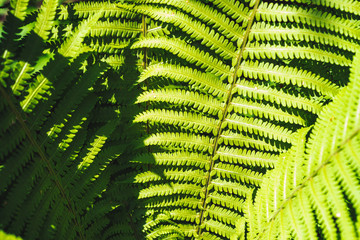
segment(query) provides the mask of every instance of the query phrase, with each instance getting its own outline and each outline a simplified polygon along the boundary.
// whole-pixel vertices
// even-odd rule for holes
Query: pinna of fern
[[[14,235],[4,233],[3,231],[0,231],[0,235],[1,239],[8,240],[22,240],[22,238],[14,236]]]

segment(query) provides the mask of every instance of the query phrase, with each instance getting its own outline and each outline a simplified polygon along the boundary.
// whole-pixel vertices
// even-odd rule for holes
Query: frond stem
[[[77,228],[77,233],[81,240],[85,240],[85,237],[78,219],[75,209],[66,193],[64,188],[58,176],[52,166],[50,161],[48,160],[39,144],[36,141],[32,135],[30,130],[26,124],[25,121],[9,96],[0,84],[0,89],[1,95],[5,98],[9,105],[12,111],[15,115],[18,122],[19,122],[31,144],[33,145],[37,153],[39,154],[40,158],[46,166],[50,174],[53,178],[56,186],[59,190],[63,199],[65,200],[68,209],[74,217],[73,219],[74,223]]]
[[[144,38],[147,36],[148,29],[147,28],[146,19],[147,21],[146,15],[143,14],[142,17],[142,34]],[[143,70],[146,70],[148,66],[147,48],[143,48],[143,60],[142,64]],[[146,124],[146,132],[148,136],[150,132],[150,130],[149,121],[147,121]],[[145,110],[148,110],[150,105],[150,103],[148,102],[146,102]],[[147,80],[145,81],[146,87],[147,90],[149,85]],[[150,146],[147,147],[148,152],[152,151],[151,150]]]
[[[252,25],[254,21],[256,12],[259,6],[260,0],[256,0],[256,1],[252,10],[244,36],[240,51],[237,57],[236,63],[232,77],[232,81],[230,89],[228,90],[228,94],[225,107],[224,108],[224,113],[219,124],[219,130],[217,133],[214,143],[214,148],[212,152],[211,157],[210,169],[209,169],[205,186],[205,193],[204,197],[202,201],[202,206],[200,214],[200,219],[199,223],[197,227],[197,233],[200,237],[202,229],[201,226],[204,220],[204,212],[206,211],[207,203],[207,198],[209,194],[209,186],[211,182],[212,177],[211,172],[213,171],[215,162],[214,160],[218,147],[220,138],[222,134],[222,126],[226,119],[229,106],[232,99],[232,92],[235,86],[236,86],[236,82],[237,74],[240,68],[241,61],[243,57],[243,53],[244,53],[251,29]]]

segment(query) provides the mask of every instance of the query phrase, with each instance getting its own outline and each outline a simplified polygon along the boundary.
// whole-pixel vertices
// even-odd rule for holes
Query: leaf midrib
[[[209,194],[209,186],[212,180],[211,172],[214,168],[214,158],[217,152],[218,147],[220,138],[222,133],[222,126],[225,122],[227,115],[227,111],[230,105],[232,98],[232,89],[236,86],[236,82],[237,74],[241,66],[240,66],[244,51],[248,41],[250,33],[251,28],[254,21],[255,17],[260,1],[261,0],[256,0],[256,1],[252,10],[247,26],[239,54],[237,58],[236,65],[233,73],[231,86],[229,90],[228,89],[228,94],[224,110],[224,113],[219,124],[219,130],[215,138],[213,151],[211,155],[211,159],[210,168],[208,172],[207,180],[205,186],[205,192],[202,203],[202,207],[200,210],[200,220],[196,227],[196,231],[199,237],[202,231],[201,226],[204,220],[204,213],[207,207],[207,198]]]
[[[34,146],[35,150],[39,155],[41,160],[45,163],[46,167],[49,171],[49,174],[53,177],[56,186],[59,190],[63,199],[64,199],[69,210],[74,217],[73,220],[80,238],[81,239],[85,239],[85,238],[76,210],[70,200],[70,197],[66,195],[65,189],[58,175],[55,171],[50,161],[46,156],[42,149],[33,136],[30,130],[26,124],[21,114],[16,108],[10,97],[6,92],[0,84],[0,91],[1,93],[8,103],[12,111],[15,115],[17,120],[20,124],[31,144]]]

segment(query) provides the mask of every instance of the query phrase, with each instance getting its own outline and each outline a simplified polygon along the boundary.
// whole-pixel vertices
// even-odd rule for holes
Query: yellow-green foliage
[[[306,239],[360,239],[360,134],[360,41],[360,4],[356,1],[321,0],[317,1],[215,0],[171,0],[83,1],[64,5],[56,0],[45,0],[39,9],[30,9],[27,1],[11,0],[1,43],[0,114],[0,229],[27,239]]]

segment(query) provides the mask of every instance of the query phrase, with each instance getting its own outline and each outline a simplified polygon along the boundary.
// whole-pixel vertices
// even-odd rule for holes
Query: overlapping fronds
[[[166,212],[168,217],[167,228],[171,222],[174,227],[186,227],[185,236],[203,239],[227,239],[245,236],[244,229],[238,230],[235,218],[245,223],[244,216],[249,214],[246,206],[231,207],[227,201],[213,200],[221,197],[249,203],[261,185],[267,170],[277,166],[278,159],[292,146],[298,146],[296,131],[312,125],[324,106],[338,94],[340,87],[346,84],[346,76],[358,43],[357,26],[353,16],[340,12],[329,13],[320,8],[314,8],[309,4],[287,2],[269,3],[262,1],[210,1],[206,3],[194,0],[182,1],[136,0],[117,6],[146,16],[172,32],[172,36],[152,37],[145,34],[130,47],[137,50],[147,58],[139,82],[145,90],[138,98],[137,102],[144,104],[145,110],[135,118],[135,122],[143,122],[148,135],[144,142],[144,153],[134,159],[134,163],[141,163],[145,173],[137,175],[137,182],[146,184],[140,194],[146,203],[149,218]],[[160,236],[158,230],[164,226],[160,221],[144,229],[149,239],[155,231],[158,238],[170,236],[165,230]],[[181,217],[172,214],[172,210],[180,203],[185,215]],[[193,202],[188,205],[182,203]]]
[[[0,229],[27,239],[277,239],[360,239],[359,131],[360,61],[359,51],[360,35],[360,6],[357,1],[317,0],[278,1],[262,0],[124,0],[76,1],[70,4],[55,0],[45,0],[39,9],[28,10],[29,0],[11,0],[9,13],[4,24],[0,47],[2,59],[0,69]]]
[[[56,69],[53,61],[47,64],[48,68],[45,67],[46,73],[41,75],[41,73],[36,76],[36,80],[32,82],[29,86],[26,91],[26,95],[21,103],[22,108],[27,112],[32,111],[32,110],[41,98],[46,97],[43,95],[48,95],[52,84],[50,79],[54,80],[57,79],[66,66],[65,59],[56,64]],[[88,19],[80,24],[80,25],[71,36],[63,42],[58,50],[58,54],[65,58],[69,59],[73,59],[77,57],[81,54],[90,50],[82,48],[81,44],[89,29],[94,22],[98,20],[99,14],[97,14]]]
[[[4,24],[6,41],[1,43],[2,57],[2,78],[0,88],[0,180],[0,229],[27,239],[95,239],[104,235],[116,237],[128,234],[131,221],[115,221],[114,212],[128,211],[127,202],[137,191],[130,191],[120,196],[117,191],[121,189],[129,189],[129,184],[113,184],[114,176],[133,171],[128,164],[121,165],[117,163],[125,151],[126,134],[122,135],[120,129],[125,131],[128,120],[120,121],[121,111],[127,107],[121,104],[122,99],[119,79],[126,72],[134,74],[136,67],[126,69],[120,68],[128,59],[124,54],[118,57],[98,55],[84,43],[104,13],[102,9],[89,14],[87,18],[80,20],[68,34],[58,33],[56,43],[53,37],[55,29],[62,28],[66,21],[53,21],[57,17],[58,1],[47,0],[32,17],[15,20],[17,16],[10,15]],[[16,32],[21,32],[21,27],[30,25],[34,27],[19,40]],[[114,233],[110,223],[119,227]],[[99,109],[104,109],[99,117]],[[140,217],[134,216],[134,222]]]
[[[126,11],[122,9],[118,8],[116,3],[109,1],[93,2],[95,1],[83,1],[85,2],[80,2],[75,4],[72,8],[75,10],[75,14],[79,16],[81,18],[85,18],[92,15],[97,12],[101,10],[103,11],[102,16],[109,17],[121,17],[125,16],[134,15],[133,13]]]
[[[316,239],[320,238],[329,239],[357,239],[360,235],[359,229],[360,199],[359,193],[360,185],[358,177],[359,171],[359,131],[360,73],[359,69],[360,57],[359,52],[355,58],[350,77],[350,82],[321,113],[308,137],[308,129],[301,129],[297,134],[297,142],[289,152],[281,155],[275,169],[266,177],[256,198],[252,213],[249,217],[251,238],[256,239],[268,238],[272,239],[279,238]]]

